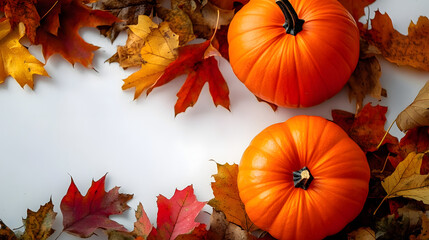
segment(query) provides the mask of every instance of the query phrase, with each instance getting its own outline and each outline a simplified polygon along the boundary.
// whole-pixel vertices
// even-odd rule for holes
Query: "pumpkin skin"
[[[323,118],[314,116],[296,116],[284,122],[272,125],[265,129],[256,136],[245,151],[240,162],[237,182],[240,196],[249,217],[258,227],[268,232],[277,239],[320,239],[338,232],[342,229],[360,213],[365,202],[369,189],[370,169],[365,155],[358,145],[336,124]],[[301,169],[306,166],[310,171],[313,179],[306,190],[294,187],[293,172]]]
[[[285,21],[285,16],[274,0],[253,0],[248,3],[234,16],[228,31],[229,55],[231,66],[238,79],[243,82],[248,89],[259,98],[283,107],[308,107],[316,105],[337,94],[346,83],[357,65],[359,54],[359,31],[353,18],[345,8],[336,0],[289,0],[299,18],[305,21],[300,32],[295,35],[287,34],[283,25]]]

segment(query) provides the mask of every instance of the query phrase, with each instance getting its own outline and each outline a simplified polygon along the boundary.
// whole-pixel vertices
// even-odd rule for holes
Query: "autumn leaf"
[[[100,0],[95,3],[95,8],[97,9],[110,11],[113,15],[124,21],[112,23],[114,24],[110,26],[98,26],[102,34],[110,38],[112,42],[116,39],[119,33],[127,29],[128,25],[134,25],[138,24],[138,19],[140,15],[145,15],[149,16],[152,12],[157,3],[157,0]]]
[[[227,163],[223,165],[217,164],[218,173],[213,176],[216,181],[211,184],[213,192],[215,198],[210,200],[208,203],[211,206],[216,210],[224,213],[228,221],[233,223],[239,226],[248,232],[256,231],[258,227],[252,223],[247,214],[243,203],[240,198],[237,183],[238,165],[236,164],[231,165]]]
[[[209,0],[209,2],[213,4],[222,9],[231,10],[236,9],[236,5],[239,4],[244,5],[248,3],[250,1],[248,0],[235,0],[237,1],[231,0]]]
[[[365,11],[364,11],[366,7],[376,1],[374,0],[339,0],[339,1],[351,14],[355,20],[359,27],[362,27],[362,23],[359,22],[360,18],[365,15]]]
[[[414,101],[404,110],[400,113],[396,119],[397,127],[402,131],[406,131],[412,128],[423,126],[429,126],[429,80],[423,87],[419,92]]]
[[[178,48],[178,57],[175,61],[171,62],[165,70],[161,77],[157,80],[155,84],[148,89],[148,94],[155,88],[163,85],[183,74],[189,74],[185,82],[177,94],[178,99],[175,105],[175,115],[185,111],[189,107],[194,105],[197,101],[202,88],[206,82],[208,82],[210,94],[211,94],[215,106],[221,105],[222,106],[229,110],[230,101],[229,98],[229,90],[225,80],[222,75],[219,69],[217,60],[211,55],[214,48],[210,43],[210,39],[204,42],[199,44],[188,45]]]
[[[122,68],[126,69],[127,68],[135,66],[139,66],[145,62],[142,58],[141,54],[141,50],[145,43],[146,43],[147,39],[151,32],[157,30],[158,25],[154,23],[150,17],[144,15],[140,15],[138,19],[138,24],[129,26],[128,37],[125,46],[117,46],[117,52],[112,57],[107,60],[111,63],[114,62],[118,62]]]
[[[141,66],[141,69],[134,73],[124,80],[122,88],[124,90],[135,87],[134,99],[138,98],[142,92],[153,86],[163,74],[169,64],[175,60],[177,55],[176,50],[179,43],[177,35],[172,32],[167,23],[162,22],[160,26],[149,34],[145,40],[145,42],[140,51],[140,55],[143,62]]]
[[[390,18],[387,14],[382,14],[376,10],[374,19],[371,20],[371,29],[366,31],[364,34],[366,39],[380,50],[382,55],[389,61],[401,66],[404,65],[410,66],[422,70],[429,71],[429,41],[427,41],[429,34],[428,27],[429,29],[429,19],[426,17],[420,16],[416,24],[411,22],[408,29],[408,36],[403,35],[393,28],[392,22]]]
[[[36,30],[40,23],[40,17],[37,11],[35,4],[38,0],[5,0],[0,3],[0,11],[4,13],[5,17],[8,18],[13,30],[20,22],[24,23],[27,36],[31,42],[35,42]]]
[[[422,216],[422,228],[421,233],[418,237],[418,239],[422,240],[425,239],[425,240],[429,239],[429,219],[424,213]]]
[[[143,208],[143,207],[141,203],[140,202],[135,213],[136,221],[134,224],[134,230],[131,232],[125,232],[113,230],[108,231],[108,239],[111,240],[140,240],[147,239],[153,227],[146,213]]]
[[[388,177],[384,179],[381,183],[387,194],[383,201],[389,198],[400,197],[411,198],[422,202],[429,205],[429,182],[428,175],[421,175],[420,170],[422,162],[422,159],[425,153],[417,153],[412,152],[403,161],[399,163],[394,172]]]
[[[227,36],[229,27],[229,25],[225,25],[227,26],[221,26],[220,29],[217,30],[216,33],[215,37],[213,39],[212,45],[218,50],[222,57],[229,61],[229,45],[227,40]]]
[[[49,202],[39,208],[38,212],[34,212],[28,209],[27,212],[27,218],[23,220],[25,227],[25,231],[21,238],[23,240],[31,240],[35,239],[40,240],[45,240],[55,232],[52,228],[57,213],[53,211],[52,198]]]
[[[121,214],[130,207],[126,203],[134,196],[132,195],[118,193],[119,187],[115,187],[108,192],[104,191],[106,174],[103,177],[96,182],[92,181],[92,185],[85,196],[82,196],[74,183],[73,178],[66,195],[62,199],[60,207],[63,215],[63,221],[64,231],[71,233],[84,238],[91,236],[97,228],[112,230],[127,231],[123,226],[109,218],[110,215]]]
[[[13,231],[7,226],[6,225],[1,219],[0,222],[0,239],[3,240],[18,240],[18,239]]]
[[[194,228],[198,227],[200,223],[195,222],[195,218],[206,204],[205,202],[200,202],[196,199],[192,185],[191,185],[182,190],[176,190],[172,198],[168,199],[162,195],[159,195],[157,201],[158,208],[157,221],[157,228],[152,230],[148,239],[165,240],[173,240],[178,236],[182,234],[190,233]]]
[[[31,88],[34,88],[33,75],[36,75],[48,76],[43,64],[32,55],[29,52],[19,41],[25,34],[25,27],[21,22],[16,29],[12,31],[11,26],[8,20],[4,20],[0,22],[0,52],[2,61],[0,61],[0,83],[3,83],[7,76],[11,76],[18,82],[21,87],[27,85]]]
[[[102,25],[110,25],[120,20],[108,12],[99,10],[92,10],[86,5],[84,0],[62,0],[53,5],[54,10],[48,10],[46,17],[41,21],[41,25],[37,30],[35,44],[41,44],[44,57],[47,61],[54,53],[59,53],[68,61],[72,64],[79,63],[86,67],[91,67],[92,61],[94,56],[94,52],[98,47],[88,43],[79,35],[78,31],[83,27],[96,27]]]
[[[348,132],[349,136],[361,147],[364,152],[371,152],[376,151],[379,144],[386,132],[384,129],[386,119],[385,115],[387,111],[387,107],[381,106],[378,105],[374,107],[368,102],[363,108],[357,115],[353,122]],[[387,132],[387,137],[383,140],[382,145],[386,144],[390,144],[394,146],[398,146],[398,139]]]
[[[348,234],[348,240],[375,240],[376,238],[376,236],[375,231],[368,227],[362,227]]]
[[[179,235],[174,239],[177,240],[213,240],[208,237],[208,232],[205,224],[200,224],[200,225],[194,228],[191,233],[183,234]]]

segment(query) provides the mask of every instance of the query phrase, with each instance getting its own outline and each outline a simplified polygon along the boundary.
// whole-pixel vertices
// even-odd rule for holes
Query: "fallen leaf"
[[[27,211],[27,218],[23,220],[25,228],[25,231],[21,238],[23,240],[45,240],[49,238],[54,232],[52,228],[57,213],[53,211],[52,198],[49,202],[39,208],[38,212],[34,212],[29,209]]]
[[[429,184],[428,175],[421,175],[420,170],[424,153],[410,153],[404,161],[400,162],[396,168],[392,175],[384,179],[381,183],[387,194],[385,198],[403,197],[410,198],[421,201],[426,204],[429,204]]]
[[[348,234],[348,240],[374,240],[376,239],[374,230],[373,230],[369,227],[362,227]]]
[[[163,74],[169,64],[175,60],[177,55],[176,50],[179,44],[178,36],[172,32],[167,23],[163,22],[160,27],[150,33],[147,38],[140,52],[140,55],[143,62],[140,70],[134,73],[124,80],[124,83],[122,87],[123,90],[134,87],[135,89],[134,99],[138,98],[141,94],[144,91],[151,88]]]
[[[378,100],[381,100],[382,92],[382,88],[379,80],[381,76],[381,68],[379,63],[376,57],[372,57],[364,59],[359,59],[358,63],[348,82],[349,90],[349,100],[356,99],[356,111],[359,112],[363,105],[363,101],[366,96],[369,95]]]
[[[221,105],[222,106],[229,110],[230,103],[228,86],[219,69],[217,60],[213,57],[211,52],[215,48],[210,45],[210,39],[204,42],[199,44],[188,45],[178,48],[178,57],[175,61],[171,62],[165,70],[161,77],[157,80],[155,84],[148,89],[148,94],[155,88],[163,85],[183,74],[189,74],[185,82],[177,94],[178,98],[175,107],[175,115],[185,111],[189,107],[194,105],[197,101],[202,88],[207,81],[209,85],[209,90],[215,106]]]
[[[3,240],[18,240],[18,239],[13,231],[7,226],[6,225],[1,219],[0,222],[0,239]]]
[[[145,15],[140,15],[138,19],[138,24],[129,26],[128,37],[125,46],[117,46],[117,52],[112,57],[107,60],[111,63],[114,62],[118,62],[122,68],[126,69],[130,67],[139,66],[144,63],[144,61],[141,56],[141,50],[146,42],[148,37],[152,31],[157,30],[158,25],[153,22],[151,18]]]
[[[191,233],[178,235],[175,240],[212,240],[214,239],[210,239],[207,235],[208,232],[205,224],[201,224],[193,229]]]
[[[31,88],[34,88],[33,75],[36,75],[48,76],[43,64],[32,55],[29,52],[19,41],[25,34],[25,28],[23,23],[20,23],[16,29],[12,31],[11,26],[8,20],[4,20],[0,22],[0,53],[2,57],[2,61],[0,61],[0,83],[3,83],[7,76],[11,76],[18,82],[21,87],[27,85]]]
[[[396,119],[396,123],[398,127],[402,131],[406,131],[412,128],[423,126],[429,126],[429,80],[423,87],[419,92],[414,101],[404,110],[400,113]]]
[[[351,14],[355,20],[359,27],[360,26],[361,28],[362,24],[362,23],[359,22],[360,18],[365,15],[365,8],[369,5],[376,1],[374,0],[339,0],[339,1]]]
[[[376,105],[378,106],[373,107],[370,102],[363,107],[363,108],[357,115],[350,128],[348,132],[350,137],[361,147],[364,152],[372,152],[376,151],[379,144],[386,132],[384,129],[386,119],[385,115],[387,111],[387,107]],[[386,144],[390,145],[397,146],[399,143],[397,138],[387,133],[387,135],[382,144],[382,145]]]
[[[140,202],[135,213],[136,221],[134,224],[134,230],[131,232],[125,232],[113,230],[108,231],[108,239],[111,240],[130,240],[147,239],[153,227],[146,213],[143,208],[142,204]]]
[[[201,10],[203,16],[208,26],[213,29],[218,28],[221,26],[228,26],[234,16],[235,12],[234,10],[230,9],[223,9],[213,4],[208,1]]]
[[[215,198],[212,199],[207,203],[211,206],[217,211],[220,211],[224,213],[228,222],[232,222],[248,232],[258,230],[258,228],[249,218],[247,214],[243,203],[240,198],[237,183],[238,165],[236,164],[231,165],[227,163],[223,165],[217,164],[218,173],[213,176],[216,181],[211,183],[213,193]]]
[[[36,34],[36,30],[40,23],[40,17],[38,13],[35,5],[38,0],[5,0],[0,3],[0,11],[4,13],[5,17],[8,18],[13,30],[21,21],[25,26],[26,34],[30,42],[34,43]]]
[[[113,25],[109,26],[100,26],[98,27],[101,31],[102,34],[110,38],[112,42],[116,39],[120,32],[126,30],[128,25],[135,25],[138,23],[138,19],[140,15],[151,15],[157,3],[157,0],[100,0],[95,3],[95,8],[97,9],[110,11],[112,14],[123,21],[113,23]]]
[[[344,131],[348,133],[350,130],[355,119],[355,114],[342,110],[335,109],[331,111],[331,114],[334,122],[341,127]]]
[[[428,240],[429,238],[429,219],[424,213],[422,216],[422,228],[421,233],[418,237],[419,240]]]
[[[229,25],[225,25],[227,26],[221,26],[220,29],[217,30],[216,33],[215,37],[213,39],[212,45],[218,50],[222,57],[229,61],[229,45],[227,40],[227,36],[229,27]]]
[[[429,18],[422,16],[420,16],[416,24],[411,22],[408,29],[408,36],[403,35],[393,28],[392,22],[390,18],[387,14],[382,14],[376,10],[374,19],[371,20],[371,29],[366,31],[364,34],[366,39],[380,50],[383,56],[389,61],[395,63],[400,66],[405,65],[419,69],[429,71],[429,41],[427,41],[429,34]]]
[[[250,1],[248,0],[236,0],[238,1],[230,0],[210,0],[208,1],[220,8],[230,10],[234,9],[237,10],[237,5],[244,5],[248,3]]]
[[[152,230],[149,236],[149,239],[166,240],[174,240],[178,236],[182,234],[190,233],[194,228],[198,227],[201,223],[195,222],[195,218],[206,204],[205,202],[200,202],[196,199],[192,185],[191,185],[182,190],[176,190],[172,198],[168,199],[161,195],[158,196],[157,203],[158,207],[157,222],[157,228]]]
[[[182,10],[178,8],[172,9],[158,8],[158,13],[164,21],[168,22],[170,27],[173,32],[179,35],[179,45],[182,46],[189,42],[189,41],[194,40],[196,36],[193,29],[193,24],[189,16]]]
[[[105,192],[105,180],[106,174],[102,178],[97,181],[92,181],[92,185],[85,196],[82,196],[74,183],[73,178],[66,195],[62,199],[60,206],[63,216],[63,221],[64,231],[71,233],[84,238],[91,236],[96,229],[100,228],[108,230],[128,231],[123,226],[109,218],[110,215],[121,214],[130,207],[126,203],[134,196],[132,195],[119,193],[119,187],[115,187],[108,192]]]
[[[120,20],[108,12],[99,10],[92,10],[86,5],[84,0],[63,0],[54,5],[57,10],[53,11],[48,11],[46,16],[41,22],[41,26],[37,29],[35,44],[41,44],[44,57],[47,61],[53,54],[57,53],[61,54],[64,58],[72,64],[79,63],[86,67],[91,67],[92,62],[94,55],[94,51],[98,49],[98,47],[88,43],[79,35],[79,30],[83,27],[96,27],[102,25],[110,25]]]

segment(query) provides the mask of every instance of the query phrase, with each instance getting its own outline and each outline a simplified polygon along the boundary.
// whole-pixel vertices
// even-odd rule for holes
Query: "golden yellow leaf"
[[[414,101],[404,110],[397,116],[396,122],[398,127],[401,131],[405,131],[416,127],[425,126],[429,126],[429,80],[423,87],[419,92]]]
[[[145,43],[147,38],[152,31],[158,28],[158,25],[153,22],[148,16],[144,15],[139,15],[137,25],[128,25],[129,29],[127,41],[125,46],[118,46],[116,54],[111,57],[108,61],[111,62],[117,62],[125,69],[127,68],[141,65],[143,62],[140,52]]]
[[[415,152],[411,152],[403,161],[399,163],[394,172],[388,177],[384,179],[381,183],[387,194],[385,198],[402,197],[400,196],[414,199],[419,201],[423,201],[425,204],[429,204],[429,182],[428,175],[421,175],[420,170],[422,163],[422,159],[425,153],[421,153],[417,154]]]
[[[175,60],[177,56],[176,49],[179,45],[179,37],[170,30],[168,23],[162,22],[157,29],[155,29],[148,35],[140,53],[141,57],[143,60],[142,66],[140,70],[134,73],[124,80],[124,83],[122,87],[123,90],[130,88],[135,87],[135,92],[134,99],[138,98],[142,92],[153,85],[163,73],[165,69],[171,62]]]
[[[16,29],[12,31],[9,20],[0,21],[0,53],[2,61],[0,61],[0,83],[3,83],[6,77],[11,76],[23,87],[27,84],[30,88],[34,88],[33,75],[35,74],[44,76],[48,76],[48,75],[44,68],[44,64],[39,61],[32,55],[29,52],[19,41],[25,34],[25,28],[23,23],[20,23]]]

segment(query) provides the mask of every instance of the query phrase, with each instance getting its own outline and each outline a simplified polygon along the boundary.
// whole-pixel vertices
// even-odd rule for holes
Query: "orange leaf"
[[[66,195],[62,199],[60,207],[63,215],[63,219],[64,231],[71,233],[84,238],[91,236],[97,228],[112,230],[127,231],[123,226],[116,222],[109,219],[109,215],[121,214],[130,207],[126,204],[134,195],[122,194],[118,193],[119,187],[115,187],[108,192],[104,191],[106,174],[101,179],[95,182],[93,180],[92,185],[85,196],[82,196],[74,183],[73,179],[71,179],[71,183]]]
[[[7,226],[6,226],[2,220],[0,220],[0,239],[9,240],[18,240],[18,239],[13,231]]]
[[[216,181],[211,184],[215,198],[211,200],[207,203],[215,209],[215,210],[223,212],[226,216],[227,220],[239,226],[246,231],[251,232],[258,229],[252,222],[249,218],[245,210],[245,207],[240,198],[237,183],[238,167],[237,163],[232,165],[228,164],[223,165],[217,164],[218,173],[213,176]]]
[[[80,36],[78,32],[81,27],[96,27],[102,25],[110,25],[119,20],[109,13],[101,10],[92,10],[87,6],[83,4],[84,0],[63,0],[52,6],[54,6],[54,10],[49,9],[45,18],[41,22],[41,26],[37,29],[36,44],[42,44],[43,54],[46,60],[55,53],[59,53],[68,61],[73,65],[77,62],[86,67],[90,67],[94,56],[94,51],[98,49],[98,47],[85,42]]]
[[[216,106],[220,105],[229,110],[230,101],[229,98],[229,91],[225,80],[219,70],[217,61],[213,56],[209,56],[209,50],[213,49],[210,43],[210,39],[202,43],[184,46],[178,49],[179,54],[177,59],[168,65],[163,74],[152,87],[148,88],[148,94],[155,88],[163,85],[183,74],[188,74],[187,80],[177,94],[178,98],[175,108],[175,115],[185,111],[188,107],[193,106],[196,102],[203,86],[208,81],[210,91],[213,101]]]
[[[339,0],[339,1],[351,14],[355,20],[358,25],[362,26],[362,23],[359,23],[359,19],[366,14],[364,10],[365,8],[366,7],[376,1],[374,0]]]
[[[0,3],[0,11],[4,12],[5,15],[10,21],[13,30],[19,23],[19,22],[23,22],[25,26],[26,30],[26,34],[30,41],[34,42],[36,34],[36,30],[40,23],[40,17],[37,11],[35,4],[38,0],[5,0]]]
[[[408,29],[408,36],[403,35],[394,29],[390,17],[386,14],[382,14],[376,10],[374,19],[371,20],[371,29],[366,31],[365,37],[380,50],[383,56],[389,61],[401,66],[402,65],[407,65],[422,70],[429,71],[429,40],[428,42],[429,34],[429,19],[426,17],[420,16],[416,24],[411,22]]]

